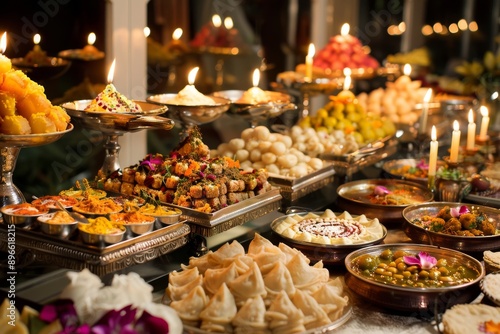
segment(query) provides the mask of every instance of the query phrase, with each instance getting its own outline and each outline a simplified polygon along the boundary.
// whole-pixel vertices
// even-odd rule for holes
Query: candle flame
[[[34,44],[39,44],[41,40],[41,38],[40,34],[35,34],[33,38]]]
[[[403,74],[407,76],[409,76],[411,74],[412,68],[410,64],[405,64],[403,68]]]
[[[149,27],[145,26],[147,27],[144,27],[143,32],[144,30],[144,34],[146,38],[150,36],[151,31]]]
[[[485,106],[481,106],[480,109],[481,114],[483,117],[487,117],[489,116],[489,112],[487,107]]]
[[[226,17],[224,20],[224,25],[227,30],[228,30],[232,29],[234,25],[233,21],[231,17]]]
[[[453,130],[455,131],[459,131],[460,127],[459,128],[459,123],[456,119],[453,123]]]
[[[215,14],[212,17],[212,22],[214,26],[214,27],[218,28],[220,27],[222,22],[221,21],[221,17],[219,15]]]
[[[431,135],[431,139],[432,141],[436,141],[437,139],[436,129],[435,125],[432,126]]]
[[[432,94],[432,90],[433,89],[429,88],[426,93],[424,97],[424,101],[425,103],[429,103],[430,99],[431,101]]]
[[[92,32],[90,34],[89,32],[88,39],[88,43],[89,45],[93,45],[95,43],[96,39],[96,34]]]
[[[341,35],[343,36],[347,36],[349,34],[350,26],[348,23],[344,23],[341,28]]]
[[[4,32],[0,40],[0,53],[4,53],[6,51],[7,41],[7,34],[8,33]]]
[[[252,77],[253,87],[257,87],[259,85],[260,77],[260,72],[258,68],[256,68],[253,73],[253,79]]]
[[[315,52],[315,47],[313,43],[310,43],[308,48],[308,52],[307,56],[312,58],[313,56],[314,58]]]
[[[497,99],[499,95],[498,91],[494,91],[496,92],[493,92],[490,98],[491,100],[495,100]]]
[[[197,72],[198,74],[199,67],[195,67],[189,72],[188,77],[188,81],[189,85],[194,85],[194,83],[196,78]]]
[[[182,37],[183,31],[183,29],[181,28],[176,28],[173,33],[172,35],[172,39],[174,40],[178,40]]]
[[[114,59],[111,65],[108,73],[107,80],[108,84],[111,84],[113,81],[115,69],[116,59]]]
[[[469,123],[473,123],[474,122],[473,111],[474,110],[470,109],[468,115],[468,119]]]

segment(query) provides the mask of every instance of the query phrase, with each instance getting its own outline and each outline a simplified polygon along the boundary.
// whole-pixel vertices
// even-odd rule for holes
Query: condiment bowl
[[[20,204],[12,204],[2,207],[0,211],[2,214],[3,219],[5,224],[10,225],[14,225],[18,228],[31,229],[37,227],[37,218],[45,214],[50,210],[46,207],[39,207],[37,208],[27,203],[22,203]],[[28,213],[24,211],[28,207],[32,212]],[[22,215],[20,210],[23,210],[23,214]]]
[[[65,239],[70,237],[76,230],[78,225],[78,221],[74,220],[66,222],[58,222],[53,220],[55,212],[51,212],[38,217],[37,220],[40,225],[40,228],[43,233]]]
[[[144,211],[142,213],[149,216],[155,217],[158,222],[164,225],[169,225],[174,224],[178,222],[182,213],[180,209],[172,207],[162,206],[162,210],[155,210],[154,212],[150,212]]]
[[[346,285],[356,294],[369,301],[382,307],[403,312],[421,312],[431,315],[437,312],[442,312],[452,305],[471,302],[480,292],[479,283],[485,275],[485,270],[481,263],[473,257],[454,250],[435,246],[412,244],[388,244],[367,247],[350,253],[345,259],[345,264],[348,271],[345,276]],[[439,285],[415,286],[392,283],[393,276],[384,282],[379,281],[376,273],[369,275],[365,267],[362,268],[362,256],[367,257],[373,256],[377,259],[388,249],[394,254],[398,251],[402,251],[412,256],[424,252],[438,260],[436,266],[441,267],[440,261],[445,261],[443,267],[449,266],[450,272],[442,275],[456,279],[456,275],[451,273],[464,272],[466,276],[464,280]],[[412,273],[411,279],[416,279]],[[379,265],[373,268],[380,268]]]
[[[122,230],[120,231],[107,234],[90,233],[85,231],[81,229],[81,222],[78,227],[79,229],[79,233],[84,243],[102,246],[106,244],[114,244],[119,242],[123,240],[126,230],[126,228],[122,226]]]

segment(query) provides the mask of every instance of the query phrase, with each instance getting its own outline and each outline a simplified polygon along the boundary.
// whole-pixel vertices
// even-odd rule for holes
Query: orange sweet
[[[4,80],[1,86],[0,85],[0,90],[8,92],[12,94],[16,99],[18,101],[24,98],[27,94],[27,90],[30,79],[23,72],[18,70],[13,70],[15,71],[10,71],[4,74]]]
[[[29,119],[31,115],[37,113],[42,112],[47,115],[52,105],[50,101],[46,98],[45,94],[40,94],[34,93],[36,94],[29,94],[22,99],[17,101],[17,112],[21,115],[28,119]]]
[[[0,117],[11,116],[15,115],[16,109],[16,101],[14,97],[10,94],[9,93],[0,91]]]
[[[13,116],[8,116],[4,117],[1,121],[0,128],[0,132],[4,134],[11,135],[25,135],[31,133],[31,128],[27,119],[19,115],[15,115]]]
[[[5,56],[0,54],[0,74],[3,74],[11,70],[12,67],[11,60]]]
[[[56,126],[52,119],[48,118],[45,112],[41,112],[37,113],[32,113],[28,119],[31,129],[31,133],[35,134],[38,133],[49,133],[56,132],[57,130]]]

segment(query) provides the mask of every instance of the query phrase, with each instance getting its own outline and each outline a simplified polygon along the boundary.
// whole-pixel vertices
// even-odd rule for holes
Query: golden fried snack
[[[56,126],[52,119],[48,118],[46,114],[44,112],[41,112],[37,113],[31,114],[28,120],[31,127],[31,133],[35,134],[48,133],[56,132],[57,130]]]
[[[0,127],[0,133],[11,135],[25,135],[31,133],[31,128],[29,123],[27,119],[22,116],[18,115],[12,116],[7,116],[2,119]]]

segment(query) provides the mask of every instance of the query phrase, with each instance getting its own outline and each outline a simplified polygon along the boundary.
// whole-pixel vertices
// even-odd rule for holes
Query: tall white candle
[[[487,139],[488,128],[489,124],[489,112],[487,108],[488,107],[482,106],[481,105],[480,110],[482,117],[482,119],[479,136],[480,139],[485,140]]]
[[[459,124],[457,120],[455,120],[453,124],[452,140],[451,145],[449,162],[454,163],[458,162],[458,157],[460,142],[461,131],[459,129]]]
[[[473,150],[475,145],[476,125],[474,121],[473,112],[471,108],[468,115],[468,120],[469,122],[468,127],[467,138],[467,142],[466,149],[469,150]]]
[[[432,90],[433,89],[429,88],[426,93],[423,100],[422,112],[420,122],[419,132],[420,134],[424,134],[426,132],[428,115],[429,103],[431,99],[432,94]]]
[[[436,132],[436,128],[434,125],[432,126],[431,135],[430,151],[429,156],[429,166],[428,175],[431,176],[435,176],[438,156],[438,144]]]
[[[308,53],[305,60],[306,68],[306,80],[311,81],[312,81],[313,75],[313,58],[315,54],[315,47],[313,43],[311,43],[309,44]]]

